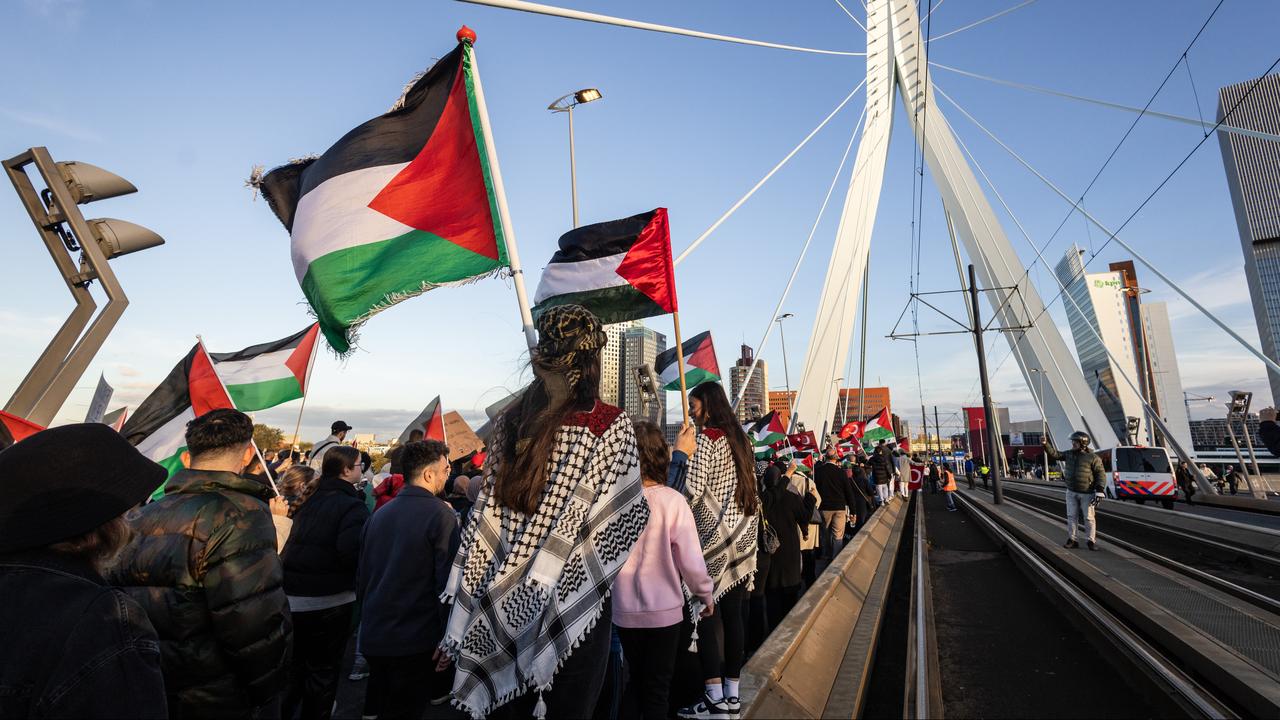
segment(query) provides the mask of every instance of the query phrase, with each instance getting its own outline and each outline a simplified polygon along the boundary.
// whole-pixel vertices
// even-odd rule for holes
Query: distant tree
[[[255,424],[253,430],[253,438],[260,450],[265,451],[278,449],[284,444],[285,438],[282,430],[263,424]]]

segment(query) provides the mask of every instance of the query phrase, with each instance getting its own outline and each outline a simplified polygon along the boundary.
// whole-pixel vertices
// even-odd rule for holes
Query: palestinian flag
[[[439,395],[404,429],[396,443],[402,445],[408,442],[410,433],[415,429],[424,431],[424,439],[432,439],[446,442],[443,414]]]
[[[272,170],[257,183],[272,209],[290,233],[295,274],[330,346],[342,354],[350,350],[356,329],[371,316],[403,300],[444,285],[458,284],[495,273],[508,264],[505,231],[500,215],[496,156],[482,125],[479,102],[483,102],[471,44],[463,41],[412,84],[392,110],[353,129],[317,158],[298,160]]]
[[[44,429],[40,426],[16,415],[0,411],[0,449],[24,439]]]
[[[118,432],[120,432],[128,417],[128,406],[123,406],[106,414],[103,418],[101,422],[109,426]]]
[[[896,437],[892,429],[892,422],[886,407],[862,425],[860,437],[864,448],[874,448],[881,440],[894,441]]]
[[[686,387],[690,389],[704,382],[721,380],[710,331],[705,331],[682,342],[681,350],[684,358]],[[674,346],[658,354],[655,359],[654,369],[664,390],[680,391],[679,366]]]
[[[183,468],[181,457],[186,448],[185,435],[187,423],[214,409],[234,408],[234,404],[223,387],[203,346],[197,343],[169,374],[163,382],[141,403],[119,432],[143,454],[166,468],[170,477]],[[156,495],[161,495],[164,487],[157,489]]]
[[[308,328],[282,340],[252,346],[234,353],[208,353],[237,410],[247,412],[267,409],[304,396],[306,391],[310,361],[314,353],[320,325],[314,324]]]
[[[755,446],[770,446],[786,439],[786,434],[779,415],[775,410],[752,422],[744,425],[744,430]]]
[[[648,212],[622,219],[579,227],[561,236],[558,248],[543,271],[534,300],[533,314],[535,318],[549,307],[570,304],[582,305],[597,315],[604,325],[675,312],[677,307],[669,226],[665,207]]]

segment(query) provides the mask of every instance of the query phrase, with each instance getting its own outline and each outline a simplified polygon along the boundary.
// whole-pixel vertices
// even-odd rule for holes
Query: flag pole
[[[464,25],[457,33],[458,41],[467,45],[463,61],[470,63],[476,104],[485,144],[485,148],[498,207],[504,245],[517,299],[525,339],[530,350],[536,348],[537,340],[518,252],[488,114],[478,66],[472,47],[476,38],[475,33]]]
[[[309,359],[305,379],[305,386],[303,389],[303,395],[295,427],[295,432],[290,447],[291,452],[297,449],[300,432],[300,427],[311,382],[314,363],[319,345],[319,340],[318,336],[316,340],[313,344],[313,349]]]
[[[279,490],[273,478],[265,460],[251,433],[250,442],[256,456],[263,468],[263,472],[276,496],[280,495]],[[225,384],[218,373],[212,359],[203,343],[202,335],[197,334],[198,345],[201,351],[205,356],[210,365],[211,370],[218,381],[226,397],[230,400],[230,395]]]
[[[683,357],[683,343],[681,334],[678,310],[672,313],[674,328],[677,361],[678,367],[681,397],[683,424],[687,425],[689,421],[689,416],[687,390],[685,372],[685,365]]]

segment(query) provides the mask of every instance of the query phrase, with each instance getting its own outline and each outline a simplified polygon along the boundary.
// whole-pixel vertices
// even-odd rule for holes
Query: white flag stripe
[[[408,163],[360,169],[342,174],[325,181],[302,197],[297,204],[291,236],[293,264],[298,281],[302,281],[311,263],[316,259],[335,251],[386,240],[410,232],[411,228],[368,207],[369,203]]]
[[[626,256],[625,252],[610,256],[576,262],[550,264],[543,270],[534,300],[535,305],[548,298],[568,293],[597,290],[612,287],[628,285],[628,281],[616,272]]]
[[[216,362],[216,371],[226,386],[243,385],[293,377],[293,373],[285,364],[295,350],[292,348],[265,353],[246,360]]]
[[[192,407],[187,407],[184,411],[173,418],[143,440],[137,446],[137,450],[146,457],[157,462],[171,457],[181,448],[185,446],[185,433],[187,424],[196,418]]]

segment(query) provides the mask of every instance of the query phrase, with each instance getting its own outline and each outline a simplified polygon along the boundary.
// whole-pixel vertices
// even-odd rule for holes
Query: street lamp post
[[[1047,419],[1044,407],[1044,370],[1040,368],[1029,368],[1030,372],[1038,374],[1039,386],[1038,404],[1042,417],[1042,452],[1044,479],[1047,483],[1049,480],[1049,467],[1047,453],[1048,444]]]
[[[603,96],[597,88],[587,88],[562,96],[551,103],[547,108],[553,113],[568,113],[569,141],[569,153],[571,177],[572,224],[575,229],[579,225],[578,203],[576,185],[576,164],[574,130],[573,109],[578,105],[588,103],[599,99]]]
[[[785,334],[783,331],[783,320],[794,317],[793,313],[785,313],[776,317],[775,321],[778,325],[782,350],[788,405],[788,433],[793,425],[794,405],[794,399],[791,394],[791,387],[789,381],[789,373],[785,340]]]

